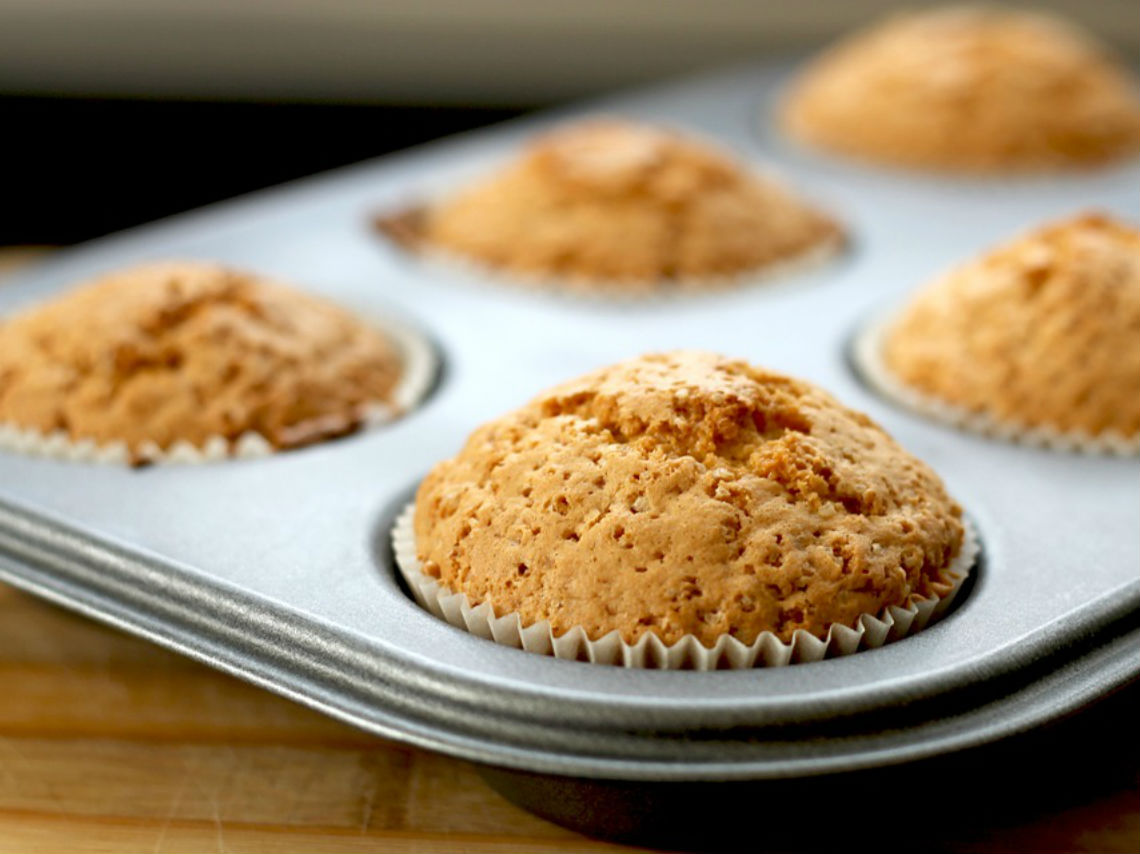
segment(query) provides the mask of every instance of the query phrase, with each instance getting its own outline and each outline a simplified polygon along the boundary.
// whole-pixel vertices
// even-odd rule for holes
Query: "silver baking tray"
[[[433,393],[410,415],[381,429],[262,459],[136,469],[0,454],[0,578],[387,737],[486,764],[525,781],[529,780],[718,781],[800,777],[884,766],[989,742],[1067,714],[1135,678],[1140,669],[1139,478],[1138,460],[1033,449],[963,433],[894,407],[864,386],[848,361],[848,342],[861,323],[896,304],[941,269],[1042,220],[1096,207],[1140,220],[1140,163],[1075,175],[1014,180],[946,179],[853,166],[796,150],[768,128],[767,118],[790,66],[757,64],[531,117],[273,189],[71,249],[0,290],[0,313],[52,295],[86,277],[146,258],[211,258],[280,276],[342,302],[407,319],[436,341],[444,366]],[[678,347],[709,348],[817,382],[883,424],[904,446],[936,468],[979,528],[984,553],[971,587],[948,618],[918,635],[874,651],[808,665],[740,672],[632,671],[534,656],[467,635],[419,610],[397,583],[386,533],[394,516],[432,463],[455,452],[471,429],[555,382],[641,352]],[[847,222],[854,242],[846,256],[816,269],[740,289],[636,303],[588,300],[487,283],[464,273],[418,264],[373,234],[370,217],[447,187],[507,158],[535,131],[575,115],[600,111],[661,122],[707,135],[775,171]]]

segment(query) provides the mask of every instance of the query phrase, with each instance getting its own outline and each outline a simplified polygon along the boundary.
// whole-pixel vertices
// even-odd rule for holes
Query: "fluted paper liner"
[[[428,244],[403,249],[414,256],[415,262],[445,274],[458,276],[474,286],[490,289],[508,287],[525,291],[559,295],[588,302],[605,303],[645,303],[701,293],[714,293],[763,285],[791,283],[797,275],[811,273],[842,253],[846,239],[836,236],[809,247],[802,252],[758,267],[723,275],[669,277],[661,279],[631,280],[537,274],[496,267],[469,256]]]
[[[893,325],[897,314],[891,313],[864,326],[853,341],[852,355],[858,369],[869,385],[885,397],[919,414],[969,432],[1030,446],[1092,454],[1109,454],[1122,456],[1140,455],[1140,434],[1128,436],[1115,431],[1094,435],[1081,431],[1066,431],[1046,426],[1033,426],[997,417],[989,413],[970,410],[925,393],[905,384],[887,365],[883,355],[886,333]]]
[[[267,438],[257,432],[246,432],[232,441],[220,435],[211,437],[198,446],[182,439],[164,448],[153,442],[144,442],[132,450],[124,440],[98,444],[90,438],[75,439],[62,430],[47,433],[0,421],[0,450],[35,456],[67,460],[127,465],[134,464],[196,464],[232,458],[248,459],[268,456],[278,450]],[[378,401],[364,406],[357,431],[379,426],[393,420],[414,407],[430,389],[438,368],[438,357],[431,343],[417,329],[386,317],[380,318],[368,314],[365,321],[381,332],[395,348],[400,360],[400,376],[389,401]]]
[[[852,626],[833,624],[824,639],[798,629],[789,643],[766,631],[749,646],[727,634],[721,635],[712,647],[707,647],[691,634],[668,646],[650,630],[634,644],[625,643],[617,629],[593,641],[580,625],[556,636],[547,620],[524,626],[518,613],[497,614],[489,601],[473,604],[465,593],[457,593],[424,572],[417,556],[413,526],[414,502],[403,509],[390,534],[397,567],[420,607],[454,626],[506,646],[565,659],[635,668],[712,670],[780,666],[815,661],[878,647],[921,630],[948,610],[976,562],[980,547],[972,523],[964,518],[965,533],[960,552],[941,576],[951,587],[943,597],[911,597],[906,606],[886,606],[878,615],[862,614]]]

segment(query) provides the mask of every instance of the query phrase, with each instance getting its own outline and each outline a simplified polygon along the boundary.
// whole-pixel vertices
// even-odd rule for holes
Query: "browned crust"
[[[413,251],[420,249],[424,243],[426,223],[426,210],[423,205],[412,206],[389,213],[379,214],[373,217],[372,222],[373,228],[382,235],[403,249]]]

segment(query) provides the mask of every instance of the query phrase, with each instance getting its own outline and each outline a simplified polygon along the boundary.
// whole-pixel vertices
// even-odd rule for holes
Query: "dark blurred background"
[[[878,0],[813,0],[808,4],[769,0],[591,0],[516,2],[509,0],[66,0],[0,0],[0,170],[5,204],[0,207],[0,244],[69,244],[255,189],[503,119],[534,108],[612,89],[760,56],[806,50],[894,8],[938,4]],[[1063,12],[1105,38],[1135,63],[1140,39],[1140,5],[1134,0],[1053,0],[1029,5]]]

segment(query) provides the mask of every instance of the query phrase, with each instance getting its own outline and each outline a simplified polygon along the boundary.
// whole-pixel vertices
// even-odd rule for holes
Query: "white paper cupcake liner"
[[[124,440],[98,444],[92,439],[75,439],[63,430],[47,433],[0,421],[0,450],[33,456],[72,461],[127,465],[156,464],[197,464],[233,458],[242,459],[265,457],[277,450],[267,438],[257,432],[247,432],[232,441],[220,435],[211,437],[198,446],[182,439],[163,449],[155,442],[145,441],[132,450]],[[434,347],[418,330],[390,318],[367,315],[367,322],[382,333],[396,348],[401,364],[401,373],[390,400],[365,405],[357,432],[380,426],[411,410],[430,390],[438,369],[438,356]]]
[[[710,294],[753,287],[794,284],[798,278],[819,269],[840,255],[846,244],[845,238],[837,235],[799,253],[757,268],[724,275],[672,277],[659,281],[612,280],[601,278],[532,274],[493,266],[466,255],[429,245],[403,249],[416,263],[433,272],[462,279],[469,285],[489,290],[513,289],[599,304],[641,305],[704,294]]]
[[[473,604],[465,593],[457,593],[424,572],[417,557],[413,525],[414,501],[400,513],[391,534],[396,565],[420,607],[460,629],[502,645],[559,658],[635,668],[708,670],[784,666],[851,654],[864,649],[872,649],[917,632],[942,615],[954,601],[975,564],[981,547],[971,521],[964,519],[965,534],[960,552],[942,576],[953,586],[943,597],[914,598],[905,606],[887,606],[878,615],[863,614],[850,626],[833,624],[823,639],[799,629],[788,643],[769,632],[763,632],[750,646],[725,633],[710,648],[691,634],[668,646],[650,631],[633,644],[626,643],[616,630],[592,641],[583,627],[577,627],[557,636],[547,620],[524,626],[518,613],[497,614],[489,601]]]
[[[1081,431],[1065,431],[1045,426],[1032,426],[997,417],[989,413],[972,411],[937,398],[908,386],[889,369],[883,356],[886,331],[894,324],[896,314],[888,314],[864,326],[853,341],[852,356],[859,371],[870,386],[887,398],[921,415],[973,433],[1025,445],[1078,453],[1132,456],[1140,454],[1140,435],[1127,436],[1117,432],[1106,432],[1095,436]]]

